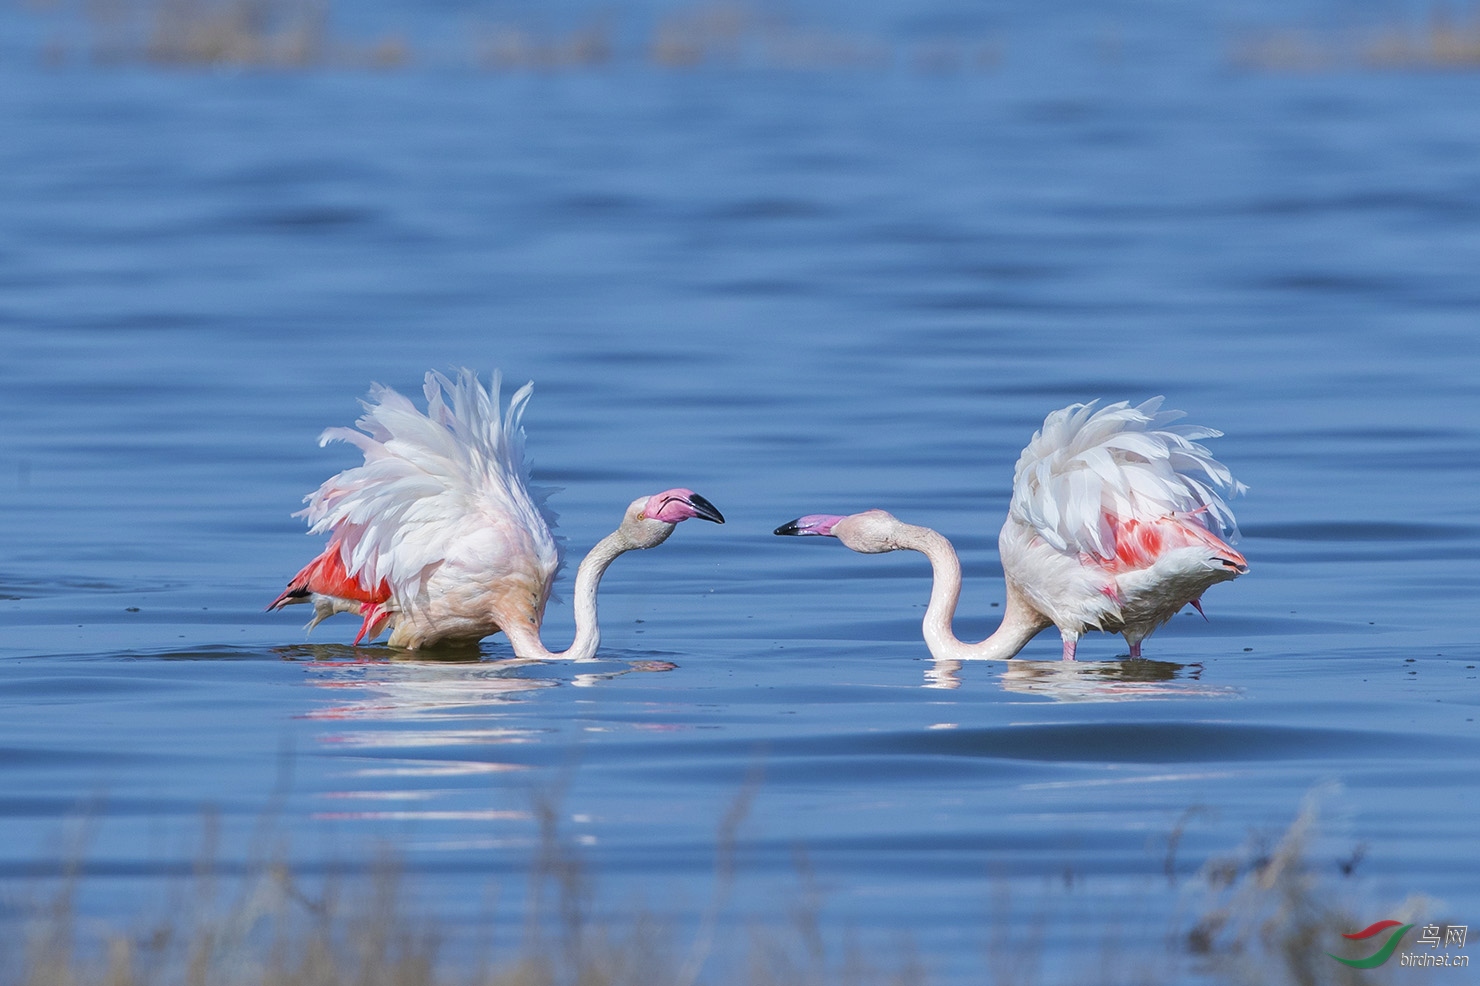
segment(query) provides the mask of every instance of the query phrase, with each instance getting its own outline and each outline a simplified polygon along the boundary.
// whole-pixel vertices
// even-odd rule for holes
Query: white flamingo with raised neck
[[[1183,412],[1160,410],[1160,396],[1133,407],[1124,401],[1096,409],[1095,402],[1076,404],[1049,414],[1017,461],[1010,510],[998,539],[1007,590],[1001,626],[978,644],[959,641],[951,627],[961,588],[961,566],[950,541],[932,529],[904,523],[878,508],[849,516],[810,514],[776,528],[776,535],[833,536],[858,553],[918,550],[931,561],[933,590],[922,625],[931,655],[940,660],[1013,658],[1040,631],[1056,625],[1063,641],[1062,659],[1074,661],[1079,637],[1091,629],[1123,634],[1134,658],[1140,658],[1142,641],[1187,604],[1201,610],[1200,597],[1214,584],[1236,578],[1248,570],[1245,558],[1227,543],[1237,537],[1236,521],[1219,491],[1238,493],[1246,490],[1197,440],[1221,436],[1214,429],[1172,424]]]
[[[357,428],[327,428],[319,442],[344,441],[361,449],[364,464],[336,474],[305,499],[310,532],[331,535],[325,550],[298,573],[268,608],[272,611],[294,603],[311,603],[316,611],[309,628],[335,613],[351,612],[363,618],[356,645],[390,629],[389,646],[414,650],[446,642],[474,642],[502,629],[519,658],[590,659],[599,647],[596,590],[606,569],[621,553],[660,545],[681,521],[695,517],[722,524],[725,518],[706,498],[682,487],[633,500],[617,528],[593,547],[578,567],[574,589],[575,639],[567,651],[552,653],[539,638],[544,612],[561,560],[560,546],[551,531],[556,517],[545,504],[553,490],[532,486],[524,455],[523,411],[532,393],[532,382],[518,389],[500,415],[500,373],[486,391],[471,370],[462,369],[451,379],[433,371],[425,376],[426,413],[391,388],[373,385]]]

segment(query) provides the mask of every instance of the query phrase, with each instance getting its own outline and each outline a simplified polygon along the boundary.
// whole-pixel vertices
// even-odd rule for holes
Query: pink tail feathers
[[[388,609],[383,602],[377,603],[366,602],[360,607],[363,618],[362,625],[353,642],[357,646],[364,641],[373,640],[383,631],[391,615]]]

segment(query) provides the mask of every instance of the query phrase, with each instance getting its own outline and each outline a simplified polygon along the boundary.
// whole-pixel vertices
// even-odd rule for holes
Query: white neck
[[[593,658],[601,641],[597,612],[597,589],[605,571],[617,557],[636,546],[624,528],[620,527],[595,545],[580,564],[574,586],[575,637],[569,648],[562,652],[551,652],[541,642],[538,625],[503,627],[516,653],[519,658],[586,660]]]
[[[938,660],[1003,660],[1013,657],[1039,632],[1052,623],[1031,607],[1012,584],[1008,583],[1002,622],[997,630],[983,641],[974,644],[961,641],[953,634],[952,623],[960,593],[962,578],[959,560],[949,540],[930,528],[901,524],[892,537],[898,547],[921,552],[930,560],[933,571],[932,593],[923,621],[923,634],[932,656]]]

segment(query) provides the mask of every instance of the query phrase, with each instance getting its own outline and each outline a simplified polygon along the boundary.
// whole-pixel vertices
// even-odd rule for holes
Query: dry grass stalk
[[[475,42],[476,60],[483,67],[497,71],[528,70],[552,71],[603,66],[612,60],[614,47],[609,26],[603,22],[582,27],[567,35],[543,36],[513,25],[499,25],[479,31]]]
[[[1240,40],[1232,47],[1231,63],[1249,70],[1284,72],[1323,71],[1365,68],[1388,70],[1468,70],[1480,68],[1480,6],[1472,10],[1468,18],[1452,18],[1442,6],[1432,8],[1424,26],[1393,24],[1365,32],[1355,30],[1336,32],[1283,28],[1265,32]]]
[[[672,71],[711,67],[793,71],[876,70],[897,67],[928,74],[995,71],[1004,59],[1004,46],[999,40],[935,39],[904,45],[825,28],[797,26],[745,3],[722,0],[677,8],[658,17],[642,37],[624,50],[608,16],[564,32],[544,32],[511,23],[470,28],[465,56],[474,66],[495,71],[581,71],[618,64],[647,64]],[[33,0],[34,15],[55,18],[72,30],[85,23],[86,42],[59,34],[46,41],[40,56],[46,65],[61,66],[80,47],[97,63],[143,63],[176,68],[209,68],[298,70],[400,68],[424,58],[405,35],[392,34],[372,42],[355,42],[333,36],[330,0],[71,0],[82,16],[73,19],[60,0]]]
[[[724,966],[711,961],[714,942],[736,922],[722,920],[739,867],[739,832],[760,782],[752,777],[718,827],[713,897],[687,949],[678,947],[672,930],[634,906],[614,922],[594,919],[595,888],[577,847],[561,834],[556,800],[545,798],[534,805],[541,839],[529,871],[523,945],[507,945],[473,972],[463,963],[439,963],[443,943],[435,917],[415,910],[394,853],[384,853],[361,874],[332,876],[311,887],[291,871],[265,831],[254,839],[264,860],[239,877],[223,878],[217,860],[219,833],[209,817],[192,881],[155,922],[128,931],[80,924],[77,907],[88,827],[73,835],[52,897],[33,908],[23,953],[0,937],[0,984],[7,986],[617,986],[694,986],[735,982],[751,986],[918,986],[928,981],[925,964],[905,940],[894,942],[895,963],[880,963],[877,942],[867,949],[823,922],[823,895],[804,854],[797,857],[798,891],[791,896],[786,927],[751,928],[746,947],[724,949]],[[1360,848],[1342,861],[1321,865],[1312,857],[1318,798],[1313,794],[1278,840],[1257,840],[1239,852],[1209,861],[1200,871],[1190,922],[1178,926],[1164,952],[1109,920],[1099,965],[1068,980],[1050,980],[1044,970],[1052,956],[1040,931],[1048,925],[1042,900],[1024,935],[1003,888],[989,923],[978,932],[987,952],[982,975],[996,986],[1064,981],[1153,986],[1178,982],[1190,958],[1209,982],[1269,986],[1357,986],[1382,982],[1386,968],[1360,974],[1326,956],[1344,932],[1368,925],[1377,911],[1357,904],[1349,877],[1361,858]],[[1434,920],[1433,905],[1417,897],[1380,913],[1406,921]],[[1196,808],[1186,813],[1167,838],[1166,879],[1176,880],[1175,856],[1185,826],[1205,813]],[[508,939],[490,919],[474,930],[485,949]]]
[[[242,876],[224,879],[216,859],[218,833],[209,818],[191,884],[176,896],[161,918],[130,931],[79,927],[77,906],[83,839],[73,838],[72,859],[48,900],[33,908],[28,945],[19,956],[11,943],[0,938],[0,982],[8,986],[460,986],[688,986],[739,981],[751,986],[917,986],[926,980],[912,954],[893,970],[850,942],[833,961],[821,923],[819,894],[803,892],[791,935],[757,930],[749,968],[757,974],[741,978],[704,970],[736,872],[738,837],[758,782],[750,782],[721,821],[717,842],[715,896],[690,949],[677,949],[672,931],[637,908],[614,924],[593,919],[593,882],[576,846],[562,836],[555,800],[538,799],[534,811],[541,839],[530,869],[526,906],[529,919],[522,944],[474,969],[438,961],[442,943],[434,919],[410,912],[406,883],[393,853],[383,853],[363,875],[339,875],[311,888],[283,863],[281,846]],[[488,945],[501,938],[491,921],[477,930]]]
[[[1259,838],[1236,854],[1212,859],[1203,867],[1201,879],[1204,898],[1198,905],[1199,916],[1181,938],[1186,948],[1212,971],[1219,982],[1268,986],[1370,986],[1391,980],[1391,967],[1367,971],[1354,970],[1331,959],[1326,952],[1340,946],[1342,934],[1368,926],[1376,912],[1359,904],[1354,887],[1346,883],[1366,850],[1360,845],[1344,860],[1316,861],[1311,854],[1317,826],[1319,804],[1324,792],[1317,790],[1306,797],[1294,822],[1273,845]],[[1381,916],[1408,919],[1432,908],[1432,903],[1419,896],[1383,910]]]

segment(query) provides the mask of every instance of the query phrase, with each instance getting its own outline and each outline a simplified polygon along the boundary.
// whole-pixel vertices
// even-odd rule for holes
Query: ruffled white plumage
[[[1211,428],[1170,424],[1184,416],[1181,411],[1161,411],[1161,396],[1134,407],[1124,400],[1096,410],[1096,402],[1075,405],[1050,413],[1018,458],[1009,518],[1029,527],[1055,549],[1110,559],[1117,551],[1113,520],[1152,519],[1174,515],[1190,519],[1231,541],[1238,535],[1235,520],[1220,491],[1239,494],[1245,490],[1198,440],[1222,435]]]
[[[1220,491],[1243,492],[1245,488],[1197,440],[1221,434],[1209,428],[1172,425],[1182,413],[1161,410],[1159,396],[1134,407],[1124,401],[1096,409],[1095,401],[1051,412],[1017,459],[1010,510],[997,539],[1006,588],[1001,625],[988,638],[972,644],[958,639],[951,627],[961,590],[961,564],[948,539],[929,528],[906,524],[881,509],[844,516],[809,514],[776,529],[780,535],[832,535],[853,551],[870,554],[907,549],[925,553],[933,567],[932,593],[921,626],[932,655],[941,661],[1009,659],[1043,629],[1058,626],[1065,660],[1074,660],[1079,637],[1088,630],[1111,630],[1125,636],[1132,658],[1140,657],[1141,642],[1187,604],[1197,605],[1207,588],[1248,572],[1247,560],[1219,536],[1236,534],[1234,519]]]
[[[297,515],[307,518],[313,533],[332,532],[347,573],[369,588],[387,582],[393,598],[402,608],[426,596],[426,585],[438,568],[467,554],[458,547],[465,538],[478,543],[477,568],[497,576],[509,558],[517,568],[533,563],[531,575],[549,585],[560,566],[560,545],[551,532],[555,519],[545,500],[555,490],[533,486],[524,457],[523,411],[532,393],[532,382],[517,390],[500,416],[501,375],[495,372],[490,388],[484,390],[471,370],[461,369],[453,379],[433,371],[425,377],[426,413],[393,389],[375,384],[356,429],[340,427],[324,430],[319,444],[342,440],[359,448],[364,463],[333,476],[305,499],[308,506]]]

